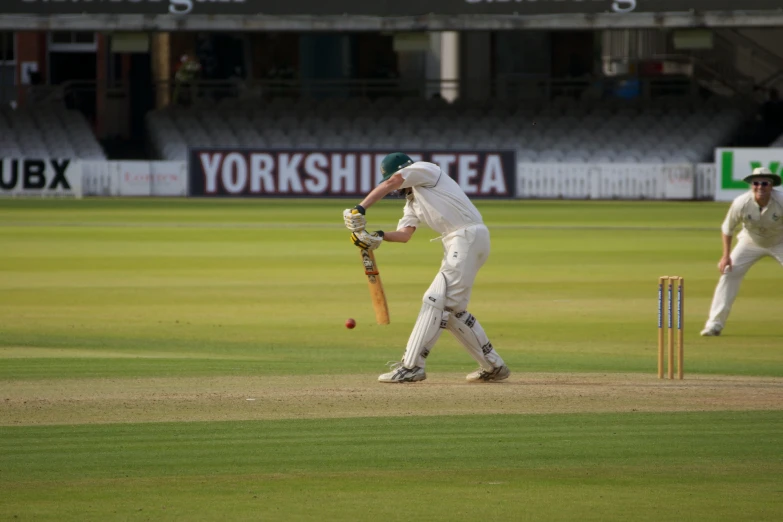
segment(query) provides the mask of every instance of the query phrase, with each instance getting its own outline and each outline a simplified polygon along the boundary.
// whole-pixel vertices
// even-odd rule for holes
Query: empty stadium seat
[[[15,109],[4,108],[0,116],[0,155],[4,157],[64,158],[105,159],[105,154],[85,118],[80,112],[66,109],[63,105],[48,104]]]
[[[716,146],[726,145],[742,123],[755,112],[755,107],[729,99],[702,101],[680,97],[664,98],[643,103],[638,101],[563,98],[544,103],[493,100],[450,104],[443,99],[389,98],[371,100],[335,99],[322,100],[282,98],[264,102],[256,100],[222,101],[219,107],[168,108],[148,113],[146,123],[152,146],[161,158],[185,160],[188,146],[301,147],[404,149],[424,148],[487,149],[515,149],[523,157],[542,161],[662,162],[670,159],[706,161]],[[38,129],[40,121],[35,118],[22,118],[9,123],[20,129]],[[47,142],[55,150],[67,150],[61,134],[52,133]],[[20,148],[21,140],[0,140],[0,150]]]

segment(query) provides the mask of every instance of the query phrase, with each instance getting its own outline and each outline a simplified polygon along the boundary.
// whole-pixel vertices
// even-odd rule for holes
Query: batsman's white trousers
[[[443,242],[444,256],[439,272],[422,299],[422,307],[408,342],[402,362],[406,368],[425,367],[426,359],[444,329],[448,329],[485,371],[491,371],[503,365],[503,361],[494,349],[477,319],[466,311],[471,295],[473,283],[478,272],[488,258],[490,247],[489,232],[482,223],[463,228],[441,238]]]
[[[765,256],[769,256],[775,259],[783,266],[783,242],[768,248],[757,246],[751,239],[740,239],[731,253],[732,270],[725,274],[721,275],[715,291],[706,327],[718,326],[722,329],[727,321],[731,308],[738,293],[744,276],[755,263]]]
[[[490,236],[487,227],[482,224],[476,224],[456,231],[442,238],[444,251],[444,256],[439,272],[445,275],[447,283],[445,306],[447,310],[458,312],[466,310],[471,297],[472,289],[477,273],[487,260],[490,252]]]

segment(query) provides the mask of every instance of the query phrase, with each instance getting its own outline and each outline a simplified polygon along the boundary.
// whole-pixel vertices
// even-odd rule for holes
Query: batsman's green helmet
[[[381,166],[384,181],[388,180],[391,176],[406,166],[413,164],[413,160],[406,154],[399,152],[389,153],[382,161]]]

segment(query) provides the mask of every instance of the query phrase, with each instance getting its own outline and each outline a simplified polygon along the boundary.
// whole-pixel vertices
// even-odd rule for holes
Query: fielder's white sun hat
[[[754,169],[750,175],[747,176],[742,180],[748,183],[752,182],[754,178],[767,178],[771,181],[773,186],[781,186],[781,176],[777,174],[771,172],[769,168],[765,167],[759,167]]]

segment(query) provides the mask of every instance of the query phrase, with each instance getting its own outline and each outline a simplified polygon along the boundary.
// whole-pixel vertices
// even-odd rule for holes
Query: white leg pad
[[[467,311],[455,313],[450,316],[447,323],[447,328],[483,369],[490,371],[505,364],[501,357],[497,354],[478,320]]]
[[[450,313],[445,311],[445,300],[447,284],[444,274],[438,273],[431,286],[424,295],[421,309],[409,339],[403,359],[403,365],[410,369],[417,367],[425,368],[425,360],[446,326]]]

